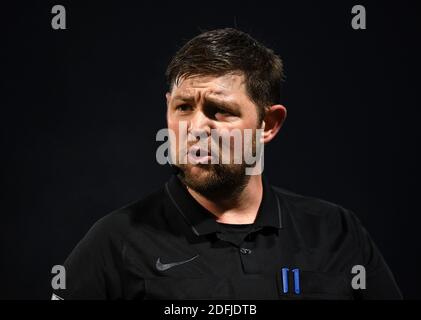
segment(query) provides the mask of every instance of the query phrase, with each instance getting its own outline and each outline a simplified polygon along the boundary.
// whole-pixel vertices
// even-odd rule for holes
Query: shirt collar
[[[176,175],[173,175],[166,184],[165,187],[166,192],[177,211],[186,221],[191,227],[193,232],[198,236],[218,232],[219,230],[219,226],[215,219],[214,215],[202,206],[190,195],[185,186]],[[263,177],[263,196],[254,225],[254,229],[269,227],[280,229],[282,226],[282,222],[281,199],[275,193],[265,177]]]

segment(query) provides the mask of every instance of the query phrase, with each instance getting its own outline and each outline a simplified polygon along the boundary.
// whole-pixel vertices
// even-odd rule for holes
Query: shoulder
[[[149,225],[153,225],[155,220],[160,218],[163,207],[164,189],[159,189],[145,197],[132,202],[107,214],[95,222],[84,237],[81,242],[101,245],[113,243],[117,244],[121,242],[136,229]]]
[[[342,237],[346,234],[355,241],[357,241],[361,232],[365,232],[358,218],[354,212],[338,204],[314,197],[302,195],[279,187],[271,186],[281,200],[285,213],[286,223],[292,224],[298,231],[302,231],[303,233],[323,235],[333,238]]]
[[[346,210],[341,205],[322,199],[314,197],[302,195],[285,189],[274,186],[271,187],[279,197],[288,205],[291,210],[297,210],[302,214],[315,216],[324,217],[332,215],[336,215],[339,211]]]

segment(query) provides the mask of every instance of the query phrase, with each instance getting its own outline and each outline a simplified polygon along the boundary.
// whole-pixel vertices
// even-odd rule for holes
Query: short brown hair
[[[247,93],[252,101],[258,106],[259,122],[263,120],[266,107],[280,102],[280,89],[284,76],[283,64],[281,58],[270,49],[261,44],[246,33],[232,28],[226,28],[203,32],[186,43],[176,54],[172,59],[166,71],[166,75],[170,91],[174,84],[182,77],[187,77],[195,75],[208,75],[221,76],[229,73],[241,71],[245,77]]]

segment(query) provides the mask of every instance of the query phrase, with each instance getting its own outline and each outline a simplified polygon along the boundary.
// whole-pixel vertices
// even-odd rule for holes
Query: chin
[[[213,172],[212,168],[208,165],[188,165],[183,171],[186,178],[199,184],[206,183],[212,176]]]
[[[201,188],[210,184],[214,184],[216,175],[213,169],[210,165],[197,165],[187,164],[189,165],[180,166],[181,172],[181,176],[186,185],[196,190]]]

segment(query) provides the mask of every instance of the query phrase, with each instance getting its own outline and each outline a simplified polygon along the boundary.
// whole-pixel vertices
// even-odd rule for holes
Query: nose
[[[194,137],[190,137],[195,140],[201,137],[206,137],[210,136],[210,131],[212,126],[211,119],[208,118],[201,110],[197,110],[190,120],[189,125],[188,131],[191,136],[193,136]]]

